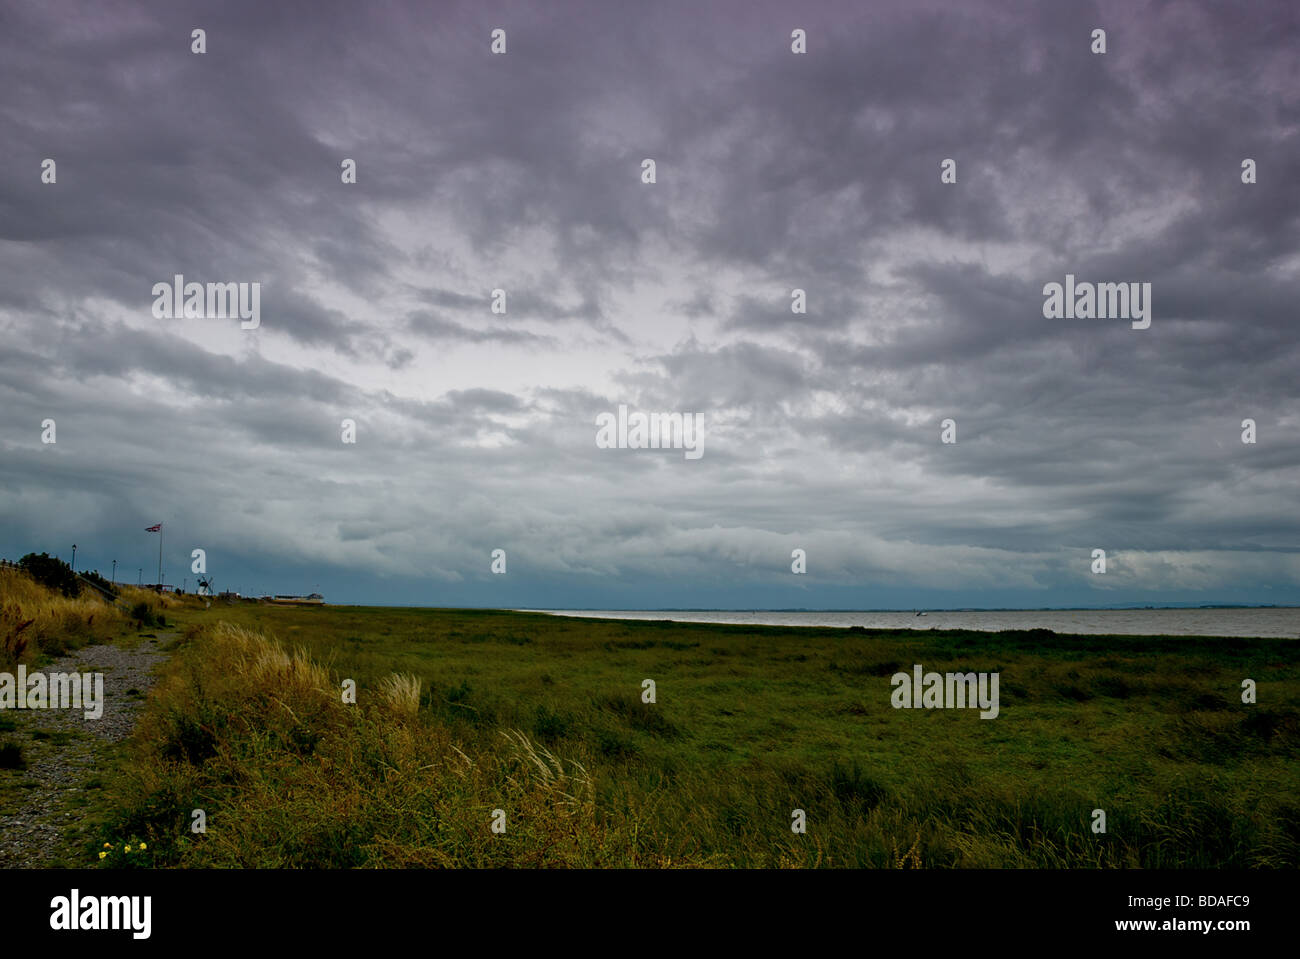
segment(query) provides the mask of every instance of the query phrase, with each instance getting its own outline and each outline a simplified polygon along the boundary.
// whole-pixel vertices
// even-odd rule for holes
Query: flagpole
[[[159,527],[159,535],[160,539],[159,552],[158,581],[158,589],[161,594],[162,591],[162,549],[163,543],[162,539],[163,535],[162,525],[160,522]]]

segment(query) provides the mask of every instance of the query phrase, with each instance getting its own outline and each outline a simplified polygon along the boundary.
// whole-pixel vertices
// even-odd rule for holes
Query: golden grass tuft
[[[535,783],[556,794],[559,805],[575,805],[592,801],[593,785],[591,777],[585,768],[575,760],[569,760],[567,771],[564,762],[543,746],[533,742],[522,732],[516,729],[502,730],[500,734],[511,746],[510,757],[524,769]]]
[[[421,681],[413,675],[404,673],[393,673],[379,682],[377,692],[380,699],[390,710],[399,715],[412,718],[417,714],[420,705]]]
[[[278,643],[250,630],[222,622],[214,628],[214,638],[230,661],[229,669],[253,688],[264,688],[290,696],[332,694],[330,678],[327,670],[312,661],[304,650],[298,649],[291,652]]]

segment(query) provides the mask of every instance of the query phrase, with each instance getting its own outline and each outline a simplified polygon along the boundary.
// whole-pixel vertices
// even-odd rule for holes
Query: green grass
[[[174,614],[184,625],[222,620],[270,634],[326,667],[332,691],[346,677],[359,684],[358,708],[339,711],[327,689],[291,703],[266,686],[252,692],[211,672],[214,634],[197,630],[182,644],[172,687],[147,706],[155,721],[136,758],[137,778],[117,788],[118,806],[99,840],[148,837],[162,865],[576,865],[1180,867],[1294,867],[1300,863],[1300,805],[1296,801],[1300,644],[1284,640],[1056,636],[1050,633],[882,632],[570,619],[499,611],[273,607],[247,604]],[[916,663],[929,671],[1000,672],[1001,715],[981,721],[976,710],[894,710],[889,676]],[[378,682],[396,671],[422,680],[414,717],[372,710]],[[520,774],[533,747],[551,752],[580,795]],[[191,807],[239,825],[198,838],[182,831]],[[513,806],[512,824],[503,838],[487,832],[488,812]],[[1258,682],[1258,704],[1240,703],[1241,680]],[[789,831],[794,808],[807,811],[807,835]],[[1090,830],[1095,808],[1106,811],[1107,833]],[[656,681],[657,702],[642,702],[642,680]],[[472,775],[459,768],[453,746],[469,758]],[[531,745],[503,738],[514,729]]]

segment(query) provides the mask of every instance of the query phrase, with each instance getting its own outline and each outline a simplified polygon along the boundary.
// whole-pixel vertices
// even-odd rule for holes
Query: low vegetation
[[[93,641],[115,635],[126,625],[126,619],[121,610],[90,589],[69,595],[42,585],[23,569],[4,567],[0,569],[0,670],[21,663],[32,664]]]
[[[1294,788],[1300,766],[1300,643],[1278,640],[1058,636],[1050,633],[882,632],[563,619],[524,613],[345,608],[298,609],[244,604],[174,612],[190,626],[166,677],[151,695],[96,847],[145,841],[154,865],[291,867],[518,866],[641,867],[1295,867],[1300,864],[1300,808]],[[1002,712],[982,721],[975,710],[894,710],[889,676],[916,663],[937,671],[998,671]],[[1241,703],[1242,679],[1258,683],[1258,704]],[[806,834],[790,830],[796,808],[806,814]],[[657,683],[655,703],[641,699],[646,677]],[[1096,809],[1106,812],[1106,832],[1093,832]],[[357,683],[356,704],[343,701],[348,679]],[[201,808],[207,832],[190,829]]]

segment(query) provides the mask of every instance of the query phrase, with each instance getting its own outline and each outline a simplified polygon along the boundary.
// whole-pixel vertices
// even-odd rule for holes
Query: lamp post
[[[114,559],[112,562],[113,566],[112,573],[112,578],[111,582],[115,587],[115,569],[117,561]]]
[[[75,571],[75,557],[77,548],[76,544],[72,544],[72,559],[71,568],[74,573]]]

